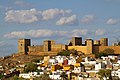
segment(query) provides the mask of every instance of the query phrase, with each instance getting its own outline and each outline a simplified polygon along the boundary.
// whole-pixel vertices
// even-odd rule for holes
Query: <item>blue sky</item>
[[[17,40],[20,38],[28,38],[32,39],[32,44],[37,45],[42,44],[42,41],[46,39],[52,39],[56,40],[57,43],[61,43],[68,44],[68,41],[74,36],[79,36],[83,37],[83,40],[87,38],[98,39],[104,37],[108,37],[109,39],[109,44],[111,44],[116,41],[117,37],[119,40],[120,34],[120,4],[120,0],[1,0],[0,3],[0,52],[0,56],[4,56],[13,53],[17,52]]]

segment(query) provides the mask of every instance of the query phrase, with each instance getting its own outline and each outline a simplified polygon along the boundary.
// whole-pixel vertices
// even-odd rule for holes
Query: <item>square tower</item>
[[[44,50],[45,52],[50,51],[51,51],[51,45],[54,45],[55,43],[55,41],[51,40],[46,40],[45,39],[44,43],[43,47],[44,45]]]
[[[100,40],[94,40],[94,45],[97,46],[95,45],[99,46],[100,44]]]
[[[19,39],[18,42],[18,53],[28,54],[26,53],[29,51],[28,46],[31,46],[31,40],[29,39]]]
[[[100,41],[100,46],[108,46],[108,38],[101,38]]]
[[[72,41],[71,39],[72,46],[75,46],[80,45],[78,46],[82,45],[82,37],[72,37]]]
[[[87,54],[89,54],[93,53],[93,40],[91,39],[86,39],[85,44],[86,42],[86,48]]]

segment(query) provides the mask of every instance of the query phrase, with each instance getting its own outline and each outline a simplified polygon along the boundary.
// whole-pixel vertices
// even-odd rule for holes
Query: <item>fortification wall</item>
[[[30,42],[32,41],[29,39],[19,39],[18,42],[18,53],[20,53],[27,54],[28,50],[28,46],[32,45],[31,44]]]
[[[87,47],[85,46],[68,46],[68,50],[73,49],[75,49],[76,50],[84,53],[87,54]]]
[[[30,52],[27,54],[32,55],[36,55],[43,56],[48,55],[49,56],[53,56],[57,55],[58,52],[54,52],[50,51],[51,52]]]
[[[40,46],[31,46],[27,47],[29,48],[29,52],[42,52],[43,50],[43,46],[42,45]]]
[[[99,46],[93,46],[93,53],[99,53]]]
[[[120,46],[94,46],[93,48],[93,52],[96,53],[101,52],[108,48],[113,49],[114,50],[116,54],[120,54]]]
[[[99,52],[100,52],[108,48],[113,49],[114,50],[116,54],[120,54],[120,46],[99,46]]]
[[[54,44],[56,45],[51,45],[51,51],[57,51],[58,52],[62,50],[66,50],[66,45],[62,44]]]

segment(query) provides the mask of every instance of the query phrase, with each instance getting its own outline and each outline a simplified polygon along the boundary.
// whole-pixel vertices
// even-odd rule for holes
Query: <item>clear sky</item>
[[[83,40],[87,38],[98,39],[104,37],[108,37],[109,39],[109,44],[111,44],[117,40],[118,39],[120,39],[120,0],[0,0],[0,56],[4,56],[13,53],[17,52],[17,40],[20,38],[28,38],[32,39],[32,45],[38,45],[42,44],[42,41],[48,39],[52,39],[56,40],[57,43],[61,43],[68,44],[68,41],[72,38],[70,37],[79,36],[83,37]]]

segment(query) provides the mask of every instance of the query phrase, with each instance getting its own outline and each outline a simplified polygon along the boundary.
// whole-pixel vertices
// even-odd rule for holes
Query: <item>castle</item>
[[[108,38],[102,38],[99,40],[86,39],[84,45],[82,42],[82,37],[72,37],[72,39],[71,39],[69,44],[68,45],[62,44],[56,44],[54,40],[45,40],[43,43],[43,45],[39,45],[33,46],[35,45],[31,46],[31,40],[29,39],[19,39],[18,42],[18,53],[26,54],[35,55],[39,55],[43,56],[44,55],[48,55],[52,56],[53,55],[57,55],[57,53],[63,50],[69,50],[74,49],[78,51],[79,52],[81,52],[85,54],[99,53],[99,52],[103,51],[108,48],[113,49],[115,54],[120,54],[120,46],[108,46]]]

